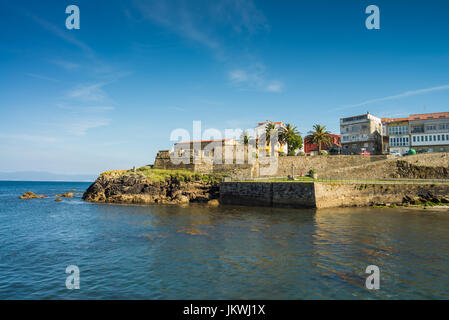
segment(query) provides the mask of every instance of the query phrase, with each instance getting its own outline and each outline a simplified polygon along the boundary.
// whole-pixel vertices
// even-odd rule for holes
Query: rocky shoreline
[[[134,173],[121,174],[119,173],[103,174],[87,189],[82,198],[86,201],[93,202],[108,203],[161,204],[180,204],[194,202],[208,203],[212,205],[218,204],[219,192],[219,183],[216,181],[205,181],[200,179],[191,181],[186,181],[178,176],[171,176],[161,181],[155,181],[142,174]]]

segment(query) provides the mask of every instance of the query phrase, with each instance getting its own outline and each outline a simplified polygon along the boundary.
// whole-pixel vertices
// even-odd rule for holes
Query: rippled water
[[[390,209],[366,209],[300,210],[234,207],[209,208],[202,206],[127,206],[84,203],[79,196],[57,203],[53,198],[19,201],[18,196],[30,190],[38,194],[52,195],[76,189],[81,193],[88,187],[87,183],[0,182],[0,299],[324,299],[382,299],[449,298],[449,211]],[[365,267],[373,264],[379,266],[381,274],[380,290],[372,291],[365,288]],[[81,290],[68,290],[65,285],[67,265],[76,265],[80,268]]]

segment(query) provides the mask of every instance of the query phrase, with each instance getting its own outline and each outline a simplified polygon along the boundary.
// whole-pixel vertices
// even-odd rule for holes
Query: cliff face
[[[144,204],[157,203],[174,203],[205,202],[219,198],[219,187],[217,182],[197,180],[198,181],[183,181],[176,177],[169,177],[161,181],[153,181],[144,175],[132,173],[127,174],[113,174],[101,175],[87,190],[83,196],[84,200],[92,202],[119,203],[140,203]]]

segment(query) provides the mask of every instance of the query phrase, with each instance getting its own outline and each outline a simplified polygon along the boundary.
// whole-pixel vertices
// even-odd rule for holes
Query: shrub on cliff
[[[328,155],[328,152],[325,150],[321,150],[319,153],[319,155]]]

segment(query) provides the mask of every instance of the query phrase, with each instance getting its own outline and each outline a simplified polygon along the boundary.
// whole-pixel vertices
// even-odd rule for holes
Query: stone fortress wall
[[[314,169],[319,178],[336,179],[412,178],[417,179],[449,179],[449,153],[432,153],[401,157],[382,155],[365,156],[361,155],[339,155],[317,156],[291,156],[258,158],[249,163],[247,157],[243,164],[237,164],[235,159],[229,163],[215,163],[209,159],[202,159],[195,163],[194,158],[182,159],[183,163],[175,164],[170,160],[170,151],[159,151],[154,162],[154,168],[165,169],[184,169],[202,173],[215,172],[228,172],[230,177],[240,179],[248,179],[262,177],[278,177],[292,175],[307,174],[309,170]]]

